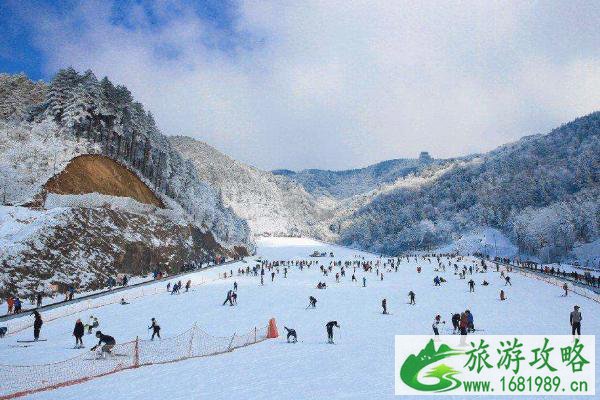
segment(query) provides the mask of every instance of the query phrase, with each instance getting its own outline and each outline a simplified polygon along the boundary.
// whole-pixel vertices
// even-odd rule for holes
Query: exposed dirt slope
[[[65,169],[46,183],[45,187],[48,192],[59,194],[77,194],[96,193],[124,197],[130,197],[142,203],[149,204],[164,208],[162,201],[155,195],[149,187],[145,184],[133,173],[125,167],[110,158],[99,155],[83,155],[72,159]]]

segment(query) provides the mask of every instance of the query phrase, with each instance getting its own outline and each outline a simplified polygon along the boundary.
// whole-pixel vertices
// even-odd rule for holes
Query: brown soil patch
[[[133,198],[139,202],[164,208],[164,204],[152,191],[149,187],[145,184],[132,172],[122,165],[108,157],[97,155],[83,155],[72,159],[64,170],[59,174],[53,177],[46,183],[45,188],[49,192],[59,194],[78,194],[97,193],[108,195]]]

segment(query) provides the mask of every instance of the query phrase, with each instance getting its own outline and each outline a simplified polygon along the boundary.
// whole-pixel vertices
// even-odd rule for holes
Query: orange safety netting
[[[0,400],[10,399],[38,392],[76,384],[95,378],[115,373],[124,370],[149,365],[173,362],[191,358],[215,355],[231,351],[235,349],[257,343],[267,339],[268,327],[256,328],[242,335],[235,334],[227,337],[217,337],[208,334],[195,326],[175,337],[154,341],[137,339],[131,342],[115,345],[110,354],[103,356],[100,350],[85,353],[76,357],[55,363],[36,365],[0,365]]]

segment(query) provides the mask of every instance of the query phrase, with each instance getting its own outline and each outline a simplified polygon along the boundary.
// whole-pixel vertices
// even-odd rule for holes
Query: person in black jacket
[[[84,335],[85,328],[80,318],[76,322],[73,332],[73,336],[75,336],[76,340],[75,348],[83,348],[83,343],[82,338]]]
[[[40,313],[34,310],[33,315],[35,316],[34,327],[34,341],[38,341],[40,333],[41,328],[43,324],[43,323]]]
[[[160,327],[154,317],[151,320],[151,326],[147,329],[152,329],[153,331],[151,338],[151,340],[154,340],[154,336],[158,336],[159,339],[161,339],[160,334]]]
[[[295,330],[293,329],[288,328],[284,326],[284,328],[287,332],[287,342],[290,343],[296,343],[297,341],[297,334]]]
[[[91,348],[91,351],[95,351],[97,348],[101,346],[102,356],[105,356],[106,353],[111,354],[111,351],[113,347],[114,347],[116,343],[115,339],[111,336],[103,334],[100,330],[96,332],[96,337],[100,339],[97,345]]]
[[[415,293],[411,290],[408,295],[409,297],[409,304],[414,305],[416,304],[415,299]]]
[[[455,313],[454,315],[453,313],[451,320],[452,320],[453,330],[453,334],[459,331],[460,314],[459,313]]]
[[[340,328],[340,327],[337,321],[331,321],[326,324],[326,328],[328,337],[328,343],[333,344],[334,344],[333,338],[333,328],[336,327]]]

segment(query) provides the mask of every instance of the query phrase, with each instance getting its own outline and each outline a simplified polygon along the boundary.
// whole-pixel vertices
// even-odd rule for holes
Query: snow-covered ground
[[[470,294],[465,280],[459,280],[451,267],[444,273],[434,272],[434,264],[421,259],[402,262],[398,272],[384,272],[384,281],[379,280],[374,273],[356,272],[358,282],[352,282],[350,272],[336,284],[334,274],[324,278],[316,266],[301,271],[291,266],[287,279],[283,277],[283,268],[272,283],[269,276],[262,287],[257,276],[215,280],[218,272],[254,265],[253,259],[284,260],[311,259],[308,255],[316,250],[335,254],[334,260],[377,259],[374,255],[329,245],[308,239],[263,238],[258,241],[257,256],[223,268],[189,274],[195,284],[204,279],[207,283],[195,287],[190,293],[178,295],[159,294],[133,300],[128,306],[110,305],[96,309],[91,313],[99,318],[101,330],[123,343],[136,337],[147,338],[151,316],[160,322],[162,337],[173,336],[191,327],[194,322],[210,334],[227,335],[266,325],[269,318],[276,317],[281,335],[284,325],[298,330],[299,344],[288,344],[282,337],[220,355],[125,371],[77,385],[33,395],[34,399],[61,399],[65,398],[110,399],[168,398],[172,400],[195,398],[226,399],[319,399],[328,398],[377,399],[394,397],[394,334],[430,334],[434,315],[441,314],[449,326],[450,314],[470,309],[474,313],[475,326],[486,334],[570,334],[569,313],[575,303],[581,306],[583,334],[591,334],[600,331],[599,303],[577,296],[563,297],[560,288],[512,273],[512,286],[506,287],[498,273],[475,274],[476,292]],[[87,350],[74,350],[73,325],[78,317],[87,321],[90,311],[45,323],[41,336],[49,340],[26,347],[14,347],[16,340],[30,339],[31,330],[0,339],[0,358],[3,364],[44,363],[66,359]],[[326,345],[325,323],[336,319],[342,327],[336,331],[336,345]],[[239,283],[238,307],[221,305],[234,280]],[[434,287],[432,280],[437,273],[449,280],[442,287]],[[380,302],[386,297],[391,315],[381,315]],[[407,305],[407,294],[412,289],[416,294],[416,306]],[[306,309],[310,294],[318,299],[317,309]],[[323,280],[327,282],[327,290],[317,290],[314,285]],[[500,303],[499,290],[505,289],[508,300]],[[84,342],[88,348],[94,343],[93,337],[85,335]],[[328,265],[332,258],[318,258],[323,265]],[[367,288],[360,284],[363,274],[367,279]],[[484,287],[480,285],[485,278],[491,285]],[[420,274],[416,272],[417,264],[424,269]],[[447,326],[442,333],[449,333]]]
[[[503,233],[496,229],[488,227],[483,227],[463,235],[452,243],[435,250],[441,253],[452,253],[457,252],[460,254],[468,254],[479,253],[486,254],[493,258],[496,256],[513,258],[518,252],[518,249]]]

